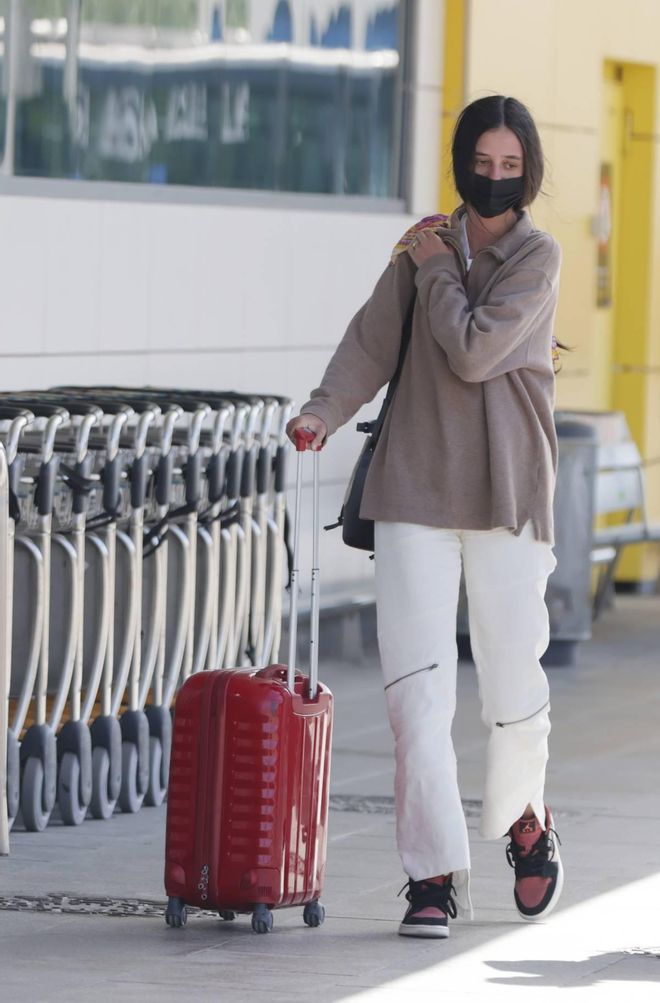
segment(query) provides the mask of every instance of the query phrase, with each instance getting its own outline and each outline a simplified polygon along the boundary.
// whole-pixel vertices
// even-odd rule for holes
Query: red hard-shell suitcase
[[[176,700],[168,793],[165,880],[168,903],[165,920],[171,927],[185,924],[187,904],[218,911],[222,919],[233,919],[238,912],[252,912],[252,928],[259,933],[272,929],[271,909],[304,904],[304,922],[313,927],[321,924],[325,913],[319,900],[325,871],[332,721],[332,694],[318,679],[318,454],[314,454],[314,553],[312,574],[311,663],[309,679],[293,669],[296,640],[302,449],[306,435],[297,440],[298,458],[288,666],[279,664],[260,669],[230,669],[200,672],[186,680]]]

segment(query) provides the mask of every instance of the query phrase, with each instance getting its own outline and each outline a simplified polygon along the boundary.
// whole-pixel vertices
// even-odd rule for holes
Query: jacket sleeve
[[[426,310],[432,335],[446,352],[449,364],[454,373],[466,382],[481,382],[526,366],[533,332],[542,313],[554,310],[558,291],[558,280],[561,252],[558,244],[553,240],[549,249],[547,245],[534,250],[516,266],[508,271],[504,266],[502,278],[494,283],[485,302],[471,310],[455,256],[447,254],[434,255],[419,268],[415,277],[421,307]]]
[[[301,407],[301,413],[314,414],[325,422],[330,436],[353,416],[362,405],[372,400],[383,385],[389,381],[395,372],[399,354],[403,323],[415,292],[413,264],[408,255],[400,255],[393,264],[388,265],[378,281],[370,298],[352,319],[343,338],[329,362],[319,387],[313,390],[309,400]]]

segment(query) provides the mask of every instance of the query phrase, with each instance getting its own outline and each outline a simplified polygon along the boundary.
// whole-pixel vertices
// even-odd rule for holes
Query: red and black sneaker
[[[536,816],[530,819],[522,818],[516,821],[509,831],[510,842],[506,848],[508,864],[515,869],[514,899],[519,913],[526,920],[533,921],[547,916],[557,904],[563,887],[563,869],[558,848],[559,838],[555,830],[551,810],[546,805],[545,829],[542,829]]]
[[[432,938],[445,938],[449,936],[448,917],[456,918],[456,907],[452,894],[455,890],[452,884],[452,875],[450,874],[441,879],[415,881],[409,880],[407,887],[406,898],[410,904],[406,913],[399,927],[399,934],[405,936]]]

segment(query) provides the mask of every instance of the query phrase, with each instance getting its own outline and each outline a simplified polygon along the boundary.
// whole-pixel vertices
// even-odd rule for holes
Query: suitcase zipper
[[[549,706],[550,701],[548,699],[541,707],[531,714],[521,719],[513,720],[515,721],[499,722],[499,721],[495,723],[496,727],[503,728],[512,725],[525,722],[534,717]]]
[[[199,837],[200,854],[197,862],[200,869],[196,879],[196,889],[203,908],[208,900],[212,876],[211,871],[211,834],[210,830],[211,822],[210,813],[205,811],[203,823]],[[212,757],[207,754],[202,756],[202,769],[200,770],[199,803],[206,804],[210,782],[212,778]],[[215,692],[218,685],[217,680],[214,680],[210,690],[210,697],[207,701],[204,709],[206,716],[206,727],[202,731],[202,736],[206,735],[206,740],[210,743],[213,732],[213,719],[217,717],[216,712]],[[204,736],[200,745],[200,754],[204,748]],[[214,881],[217,876],[213,875]]]
[[[400,677],[391,682],[384,687],[384,691],[386,691],[391,687],[404,680],[420,673],[429,671],[438,668],[438,663],[432,663],[434,664],[415,670]]]

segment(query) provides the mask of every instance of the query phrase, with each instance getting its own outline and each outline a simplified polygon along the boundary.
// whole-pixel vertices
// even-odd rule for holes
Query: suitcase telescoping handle
[[[296,487],[295,492],[293,557],[290,587],[289,648],[287,670],[287,686],[293,693],[294,685],[297,638],[299,556],[303,459],[307,444],[314,438],[314,433],[304,428],[295,430],[294,436],[297,455]],[[319,592],[319,452],[314,450],[313,459],[313,552],[311,582],[310,657],[309,695],[312,700],[316,697],[318,685]]]

